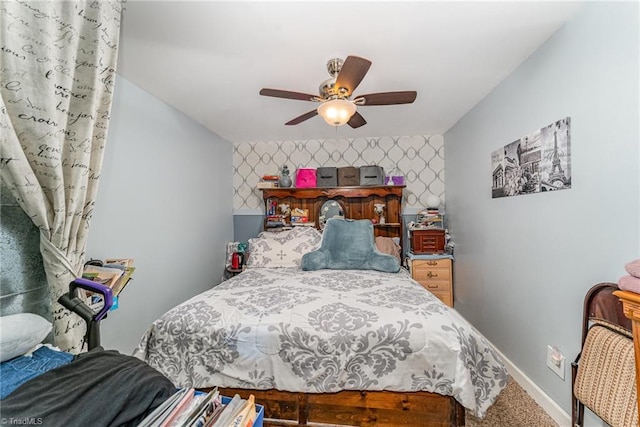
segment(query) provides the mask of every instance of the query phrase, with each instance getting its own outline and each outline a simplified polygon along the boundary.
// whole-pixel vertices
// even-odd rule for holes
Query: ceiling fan
[[[296,125],[313,117],[319,115],[329,124],[333,126],[340,126],[346,124],[355,129],[367,123],[363,116],[356,111],[358,106],[392,105],[413,103],[417,95],[416,91],[385,92],[354,96],[353,93],[365,76],[371,65],[371,61],[355,56],[348,56],[344,61],[339,58],[330,59],[326,65],[331,78],[323,82],[319,88],[319,96],[310,94],[276,89],[262,88],[259,95],[281,98],[317,102],[322,103],[318,107],[289,121],[284,125]]]

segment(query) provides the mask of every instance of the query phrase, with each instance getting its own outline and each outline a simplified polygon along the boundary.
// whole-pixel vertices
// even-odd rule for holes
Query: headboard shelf
[[[309,210],[309,221],[314,221],[318,229],[320,224],[320,212],[323,205],[327,200],[336,200],[344,207],[346,219],[368,219],[378,221],[379,217],[374,210],[376,204],[384,204],[385,224],[374,224],[374,236],[393,237],[399,237],[402,246],[402,218],[401,214],[403,190],[405,186],[401,186],[363,186],[341,187],[303,188],[275,188],[261,189],[266,207],[268,199],[276,199],[279,205],[284,204],[289,205],[291,210],[298,208]]]
[[[402,192],[405,187],[404,185],[401,186],[364,186],[342,187],[325,187],[303,188],[276,188],[262,189],[264,198],[269,198],[274,197],[279,199],[288,197],[298,199],[308,199],[321,197],[325,197],[329,199],[335,198],[339,196],[349,198],[365,198],[374,195],[381,197],[385,197],[392,195],[402,197]]]

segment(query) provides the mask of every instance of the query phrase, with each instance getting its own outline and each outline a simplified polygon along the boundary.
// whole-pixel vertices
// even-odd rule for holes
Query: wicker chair
[[[612,293],[619,289],[615,283],[601,283],[592,287],[585,296],[582,332],[582,347],[580,353],[572,364],[572,426],[583,426],[585,406],[612,427],[638,427],[637,385],[635,378],[635,364],[631,321],[624,316],[620,300]]]

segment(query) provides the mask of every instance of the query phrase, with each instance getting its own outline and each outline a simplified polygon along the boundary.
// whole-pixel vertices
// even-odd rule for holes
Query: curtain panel
[[[54,321],[54,343],[63,349],[78,353],[84,348],[85,322],[56,303],[58,297],[65,292],[73,279],[80,276],[84,261],[87,235],[94,207],[105,147],[114,84],[121,15],[120,0],[82,1],[14,1],[2,1],[0,9],[0,176],[17,201],[40,230],[40,246],[50,291]]]

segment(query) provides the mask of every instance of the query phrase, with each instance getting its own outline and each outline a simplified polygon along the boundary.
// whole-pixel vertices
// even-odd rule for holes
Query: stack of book
[[[208,393],[199,392],[192,388],[186,388],[180,390],[158,407],[141,422],[137,427],[262,427],[264,412],[264,408],[256,404],[253,394],[247,399],[243,399],[237,394],[231,399],[220,396],[216,387]]]
[[[419,212],[417,216],[417,221],[421,228],[443,228],[443,217],[437,208],[428,208]]]
[[[256,188],[260,189],[269,188],[275,188],[279,187],[279,176],[273,175],[264,175],[261,180],[257,183]]]
[[[82,275],[82,278],[105,285],[111,289],[115,301],[132,278],[135,268],[133,259],[105,259],[104,261],[96,260],[91,260],[85,264]],[[85,291],[84,297],[88,305],[94,309],[99,309],[103,306],[102,295]],[[114,303],[113,309],[117,308],[117,303]]]
[[[266,228],[279,228],[283,227],[287,224],[286,223],[284,219],[281,215],[267,215],[265,224]]]
[[[428,228],[443,228],[443,220],[441,216],[437,212],[435,213],[427,214],[427,215],[423,220],[423,224]]]

